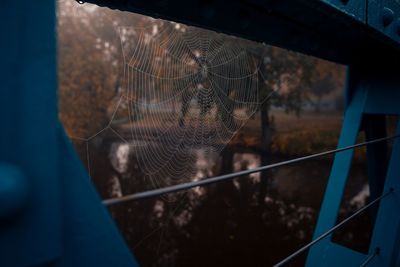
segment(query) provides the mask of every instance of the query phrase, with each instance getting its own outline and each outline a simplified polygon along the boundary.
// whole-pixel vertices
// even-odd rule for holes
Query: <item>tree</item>
[[[91,5],[83,6],[73,1],[59,1],[58,27],[59,49],[59,69],[60,117],[68,134],[73,137],[88,138],[99,132],[110,122],[110,118],[115,109],[116,101],[122,93],[122,89],[126,87],[124,74],[123,53],[119,36],[121,27],[134,24],[138,27],[146,25],[151,19],[144,16],[128,13],[121,13],[116,17],[112,10],[99,8]],[[131,32],[126,33],[131,39],[137,39]]]
[[[321,79],[316,80],[310,87],[310,92],[317,98],[316,101],[311,101],[314,105],[316,113],[317,112],[319,112],[321,108],[321,103],[324,96],[329,94],[335,90],[336,88],[336,84],[331,73],[330,75],[330,73],[326,75]]]
[[[264,46],[260,48],[253,49],[253,55],[260,59],[259,70],[259,94],[262,101],[260,108],[260,116],[261,138],[260,142],[261,152],[261,165],[266,165],[270,163],[270,150],[273,132],[273,126],[271,122],[270,111],[272,106],[283,107],[288,112],[295,112],[298,116],[301,110],[301,106],[308,97],[308,89],[311,84],[313,75],[315,72],[314,64],[316,59],[296,53],[270,46]],[[259,196],[259,204],[264,203],[268,185],[268,172],[262,172]]]
[[[59,83],[60,105],[60,116],[66,130],[70,136],[82,138],[87,138],[94,134],[107,125],[109,119],[107,115],[109,106],[115,94],[114,90],[117,77],[115,70],[115,64],[116,56],[114,51],[114,47],[108,38],[96,33],[93,27],[92,21],[94,20],[91,13],[81,9],[78,10],[74,4],[66,1],[61,1],[60,6],[58,31],[59,35]],[[101,15],[95,18],[101,23],[103,16]]]

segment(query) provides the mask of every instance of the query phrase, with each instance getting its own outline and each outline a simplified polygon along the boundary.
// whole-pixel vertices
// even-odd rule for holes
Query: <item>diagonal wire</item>
[[[381,200],[389,195],[394,192],[393,188],[390,188],[389,191],[383,194],[372,201],[362,208],[358,209],[355,213],[345,219],[338,224],[333,227],[313,240],[309,243],[299,249],[281,261],[273,266],[274,267],[279,267],[283,266],[291,260],[317,243],[331,234],[336,230],[340,228],[344,225],[351,220],[356,217],[370,207],[377,203]]]
[[[378,249],[380,248],[376,248],[374,252],[375,253],[370,254],[361,264],[360,267],[366,267],[369,263],[375,256],[379,255],[380,250]]]
[[[160,196],[166,194],[189,189],[194,187],[210,185],[215,183],[234,179],[234,178],[275,168],[283,166],[292,164],[303,161],[328,155],[376,143],[389,140],[394,139],[400,136],[399,134],[392,136],[376,139],[340,148],[296,158],[290,160],[284,161],[251,169],[228,174],[217,176],[202,180],[178,184],[161,188],[138,193],[136,193],[116,198],[111,198],[103,201],[103,204],[108,206],[121,203],[128,201],[138,200],[143,199]]]

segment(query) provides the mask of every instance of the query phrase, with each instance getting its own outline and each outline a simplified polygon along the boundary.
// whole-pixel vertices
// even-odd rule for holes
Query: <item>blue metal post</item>
[[[1,31],[0,51],[1,55],[0,68],[1,85],[0,98],[0,120],[1,124],[0,139],[0,164],[7,167],[2,169],[0,180],[13,179],[5,169],[13,169],[21,175],[25,181],[9,189],[8,196],[15,196],[19,192],[21,185],[26,184],[27,198],[21,197],[25,202],[18,205],[22,208],[14,211],[12,217],[5,215],[0,221],[0,266],[5,267],[13,266],[18,267],[36,265],[56,259],[62,252],[62,228],[61,197],[59,171],[57,129],[57,94],[56,51],[55,4],[54,0],[32,1],[15,0],[17,1],[2,1],[0,11],[0,27]],[[3,199],[1,206],[9,205],[13,206],[12,199]]]
[[[58,119],[57,104],[56,2],[52,0],[32,1],[15,0],[2,2],[0,10],[0,27],[2,35],[0,46],[1,59],[0,64],[0,120],[1,124],[0,139],[0,267],[49,266],[105,266],[137,266],[137,265],[90,182],[86,172],[77,158],[68,139],[64,134]]]
[[[399,261],[400,215],[398,211],[400,207],[400,202],[398,198],[398,193],[400,189],[400,181],[398,177],[400,173],[400,143],[396,139],[391,155],[388,170],[386,176],[386,147],[371,146],[367,147],[371,195],[378,195],[393,188],[393,193],[381,202],[373,214],[376,214],[374,230],[369,253],[365,255],[333,242],[330,236],[310,249],[307,261],[307,266],[360,266],[367,257],[379,248],[379,253],[371,259],[367,266],[392,266]],[[348,72],[357,77],[351,77],[348,90],[353,94],[349,99],[345,114],[343,126],[338,147],[354,144],[361,128],[366,131],[367,137],[372,139],[384,135],[385,131],[384,115],[400,115],[400,107],[397,102],[400,97],[400,92],[398,88],[399,80],[396,72],[396,68],[383,70],[375,68],[368,71],[358,69]],[[335,225],[347,178],[352,159],[352,153],[341,153],[336,155],[322,204],[317,225],[314,234],[315,238]],[[370,64],[371,68],[375,66],[373,60]],[[400,133],[399,126],[396,134]]]

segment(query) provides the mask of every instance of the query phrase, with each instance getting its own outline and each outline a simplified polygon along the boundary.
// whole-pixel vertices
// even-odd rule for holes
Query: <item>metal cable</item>
[[[189,189],[195,187],[208,185],[223,181],[234,179],[234,178],[271,169],[288,165],[303,161],[328,155],[364,146],[389,140],[394,139],[399,137],[400,135],[391,136],[367,141],[353,145],[348,146],[314,154],[293,159],[263,166],[251,169],[228,174],[213,177],[202,180],[184,183],[176,185],[166,187],[133,194],[128,195],[121,197],[115,198],[111,198],[103,201],[103,204],[109,206],[129,201],[138,200],[154,197],[166,194]]]
[[[379,248],[376,248],[374,252],[375,253],[370,254],[364,261],[360,266],[361,267],[366,267],[371,260],[377,255],[379,254],[380,250]]]
[[[279,267],[284,265],[297,256],[303,252],[323,239],[341,227],[354,218],[373,205],[377,203],[384,198],[390,194],[394,191],[392,187],[389,191],[383,194],[379,197],[375,199],[362,208],[358,210],[353,214],[342,221],[338,224],[333,227],[310,242],[278,263],[273,266],[275,267]]]

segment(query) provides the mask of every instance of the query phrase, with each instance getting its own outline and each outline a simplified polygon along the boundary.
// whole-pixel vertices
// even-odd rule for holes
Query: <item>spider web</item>
[[[224,35],[192,27],[179,30],[171,24],[167,24],[160,30],[154,31],[150,35],[146,30],[127,27],[119,29],[125,69],[125,85],[121,93],[129,108],[129,116],[131,139],[145,141],[145,145],[135,148],[136,156],[143,171],[155,188],[188,181],[195,175],[194,163],[196,159],[194,151],[198,148],[204,148],[206,154],[219,154],[237,132],[257,110],[260,104],[258,88],[258,65],[247,51],[236,42]]]
[[[216,158],[235,135],[258,110],[261,104],[267,100],[271,94],[264,99],[260,99],[258,62],[243,46],[238,39],[214,32],[192,27],[181,26],[180,24],[165,22],[147,27],[120,27],[118,31],[123,55],[124,76],[118,102],[109,123],[105,128],[88,138],[73,138],[87,142],[107,129],[109,129],[131,147],[145,179],[151,184],[152,189],[190,181],[196,179],[198,150],[201,149],[204,158]],[[86,145],[89,176],[90,172],[89,146]]]

